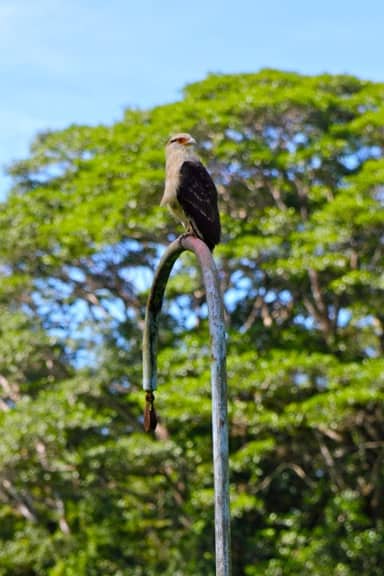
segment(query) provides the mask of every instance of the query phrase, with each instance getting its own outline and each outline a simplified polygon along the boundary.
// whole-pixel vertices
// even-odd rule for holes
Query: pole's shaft
[[[218,275],[213,258],[205,243],[191,235],[178,239],[169,246],[162,258],[156,271],[147,305],[143,343],[143,389],[151,392],[157,388],[157,342],[158,322],[167,281],[173,265],[180,254],[185,250],[193,251],[198,259],[203,275],[208,307],[211,344],[212,423],[215,511],[216,576],[231,576],[231,568],[229,481],[227,394],[226,369],[226,338],[224,324],[224,314]]]
[[[216,576],[230,576],[231,572],[230,514],[229,489],[228,421],[227,406],[226,353],[226,338],[224,320],[224,314],[218,275],[212,256],[207,250],[194,250],[199,260],[202,269],[208,308],[211,343],[212,426],[215,506],[215,530]],[[189,242],[196,243],[196,239],[187,238],[181,241],[185,247],[191,249]]]

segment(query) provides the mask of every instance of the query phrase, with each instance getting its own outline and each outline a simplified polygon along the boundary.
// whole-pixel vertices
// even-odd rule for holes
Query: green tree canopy
[[[0,575],[72,576],[123,575],[137,576],[214,574],[213,508],[210,424],[209,354],[205,299],[193,256],[184,253],[168,286],[160,333],[158,410],[162,419],[155,437],[142,433],[141,334],[145,302],[154,268],[164,247],[181,230],[159,205],[164,179],[164,143],[171,132],[190,131],[200,143],[200,152],[218,186],[224,242],[215,249],[225,300],[229,342],[228,373],[229,387],[233,561],[236,576],[272,576],[300,574],[348,576],[381,574],[384,561],[383,491],[384,307],[384,85],[348,76],[306,76],[266,69],[256,74],[213,76],[185,88],[181,101],[147,110],[127,110],[122,120],[111,126],[75,126],[37,136],[29,156],[9,168],[14,185],[0,211],[0,392]]]

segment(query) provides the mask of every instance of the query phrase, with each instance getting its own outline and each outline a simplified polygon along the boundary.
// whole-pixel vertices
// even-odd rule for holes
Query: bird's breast
[[[166,164],[166,172],[165,187],[163,196],[161,201],[161,205],[173,204],[173,203],[177,202],[177,189],[179,184],[180,174],[180,167],[179,163],[175,162]]]

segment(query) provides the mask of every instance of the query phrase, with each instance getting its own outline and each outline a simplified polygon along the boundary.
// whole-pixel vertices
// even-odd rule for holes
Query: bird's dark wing
[[[188,218],[196,235],[203,239],[209,248],[213,250],[214,246],[220,241],[220,235],[221,231],[219,214],[217,204],[217,191],[213,181],[203,164],[199,162],[186,161],[181,165],[179,183],[177,191],[177,198],[180,204]]]

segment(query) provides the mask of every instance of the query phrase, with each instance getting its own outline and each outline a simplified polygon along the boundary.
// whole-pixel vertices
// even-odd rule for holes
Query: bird
[[[200,160],[195,149],[196,141],[189,133],[179,133],[170,137],[166,144],[166,172],[164,192],[160,204],[162,206],[167,206],[172,215],[183,224],[187,234],[191,234],[203,240],[212,253],[220,240],[221,230],[217,199],[218,195],[216,187],[209,173]]]

